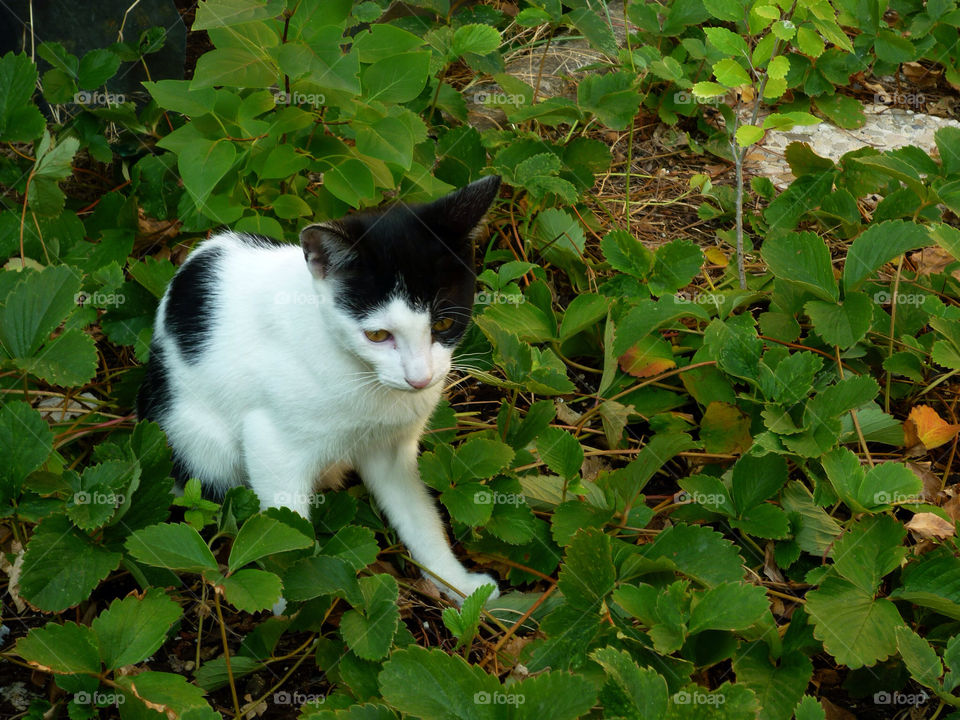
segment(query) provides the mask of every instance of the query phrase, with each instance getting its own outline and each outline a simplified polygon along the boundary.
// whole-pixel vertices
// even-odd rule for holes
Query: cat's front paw
[[[444,593],[459,606],[461,606],[466,596],[470,595],[481,586],[488,585],[493,585],[493,590],[488,598],[488,602],[495,599],[500,595],[497,582],[491,575],[480,573],[467,573],[457,584],[457,589],[465,594],[462,596],[458,593],[445,587],[441,588]]]

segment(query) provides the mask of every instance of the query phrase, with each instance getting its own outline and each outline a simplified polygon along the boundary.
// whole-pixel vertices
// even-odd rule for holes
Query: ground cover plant
[[[115,97],[108,83],[134,65],[147,68],[165,36],[160,28],[109,47],[74,53],[67,42],[37,38],[34,50],[0,56],[0,374],[0,540],[8,586],[3,602],[3,683],[21,683],[27,699],[15,713],[8,693],[0,713],[28,717],[578,718],[705,718],[960,717],[960,559],[956,542],[957,373],[960,369],[960,128],[938,130],[935,149],[858,150],[833,161],[796,142],[785,153],[795,179],[785,190],[749,173],[749,150],[768,134],[826,120],[850,129],[863,123],[861,89],[926,76],[925,94],[956,98],[959,11],[955,0],[878,2],[867,0],[456,3],[319,0],[207,0],[189,12],[192,35],[206,43],[189,80],[147,81],[142,98]],[[493,171],[505,179],[480,250],[474,326],[459,350],[457,378],[424,439],[419,472],[438,497],[460,554],[501,578],[501,598],[485,608],[482,588],[456,609],[433,593],[358,484],[317,496],[311,523],[284,509],[261,512],[253,492],[238,487],[214,503],[193,480],[173,499],[169,449],[159,428],[132,415],[158,298],[191,246],[221,226],[295,241],[300,226],[392,200],[426,201]],[[546,91],[544,65],[549,48],[592,53],[565,94]],[[517,70],[521,57],[537,61],[528,83]],[[285,616],[268,612],[282,593],[289,602]]]

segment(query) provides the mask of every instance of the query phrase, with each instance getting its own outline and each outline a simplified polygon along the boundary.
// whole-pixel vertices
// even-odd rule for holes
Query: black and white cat
[[[474,233],[500,188],[500,178],[491,175],[425,206],[398,205],[376,214],[358,214],[303,229],[299,247],[256,236],[225,232],[199,244],[174,276],[158,308],[146,378],[138,400],[139,418],[154,420],[164,429],[172,447],[179,480],[195,476],[216,493],[244,483],[256,493],[263,507],[286,506],[308,518],[315,487],[336,487],[346,470],[355,468],[415,560],[465,595],[494,580],[489,575],[469,573],[452,553],[434,502],[417,474],[418,441],[442,393],[455,348],[468,326],[474,298]],[[436,583],[450,598],[461,599],[449,587]]]

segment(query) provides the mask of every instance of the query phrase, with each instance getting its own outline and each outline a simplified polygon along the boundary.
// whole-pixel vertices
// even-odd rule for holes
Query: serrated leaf
[[[108,670],[114,670],[123,666],[137,664],[153,654],[163,643],[170,628],[182,615],[181,607],[158,588],[150,588],[141,595],[132,594],[122,599],[115,600],[91,624],[99,649],[100,657]]]
[[[271,554],[309,547],[313,544],[313,538],[307,536],[295,528],[267,514],[257,514],[247,520],[240,529],[232,547],[228,561],[229,569],[232,572],[248,564]]]
[[[761,253],[765,262],[776,277],[795,283],[823,300],[837,302],[839,298],[837,284],[833,274],[830,252],[823,240],[812,232],[791,233],[766,238]]]
[[[899,220],[894,220],[870,225],[853,243],[848,252],[844,266],[843,277],[845,290],[856,290],[884,264],[909,251],[930,245],[935,242],[927,228],[916,223]]]
[[[815,332],[828,344],[837,346],[845,350],[851,347],[864,338],[870,327],[873,316],[873,302],[867,294],[856,292],[848,292],[841,303],[829,303],[817,300],[811,300],[805,304],[804,310],[813,323]]]
[[[681,524],[677,524],[661,532],[653,543],[642,547],[642,555],[651,560],[662,558],[669,560],[683,573],[700,581],[710,587],[726,582],[735,582],[740,580],[743,574],[742,561],[735,546],[709,527]]]
[[[362,605],[362,599],[356,576],[356,570],[343,558],[326,555],[318,555],[300,560],[287,569],[283,577],[283,586],[285,599],[293,601],[302,601],[329,594],[342,596],[353,606]]]
[[[718,82],[730,88],[736,88],[743,85],[748,85],[752,82],[746,70],[736,61],[731,58],[723,58],[714,64],[712,68],[714,75]]]
[[[89,627],[78,625],[72,622],[61,624],[49,623],[43,627],[32,629],[16,643],[16,652],[31,665],[44,671],[60,674],[99,674],[101,666],[93,634]]]
[[[455,56],[459,56],[469,53],[485,55],[494,51],[499,47],[501,40],[500,35],[495,28],[488,25],[476,24],[467,24],[456,29],[453,36],[452,51]]]
[[[731,631],[747,629],[760,619],[769,609],[769,605],[764,588],[750,584],[729,582],[720,584],[708,590],[701,595],[695,595],[687,625],[690,635],[707,630],[726,630]]]
[[[399,623],[399,611],[397,606],[398,590],[396,581],[392,576],[385,574],[379,574],[368,577],[360,578],[358,582],[363,599],[362,607],[346,612],[341,619],[341,632],[350,649],[360,657],[369,660],[379,660],[388,654]]]
[[[159,523],[134,532],[126,541],[127,551],[137,560],[147,565],[188,572],[218,571],[218,564],[209,548],[195,529],[184,523]]]
[[[541,459],[552,471],[565,478],[571,479],[579,475],[584,456],[582,447],[575,437],[565,430],[554,427],[549,427],[544,430],[537,439],[537,449]]]
[[[814,636],[823,642],[825,649],[841,664],[853,669],[872,665],[896,652],[896,628],[905,625],[894,604],[885,598],[875,599],[872,594],[858,588],[847,580],[835,577],[827,577],[818,589],[807,592],[805,608],[814,623]]]
[[[22,483],[29,474],[41,466],[47,459],[51,452],[53,441],[53,434],[41,415],[22,400],[8,401],[0,407],[0,457],[4,458],[0,465],[0,501],[12,500],[18,496]]]
[[[217,586],[222,587],[227,601],[239,610],[250,613],[258,612],[273,607],[281,597],[282,587],[280,578],[273,573],[253,568],[246,568],[236,572],[220,581]]]
[[[586,529],[575,535],[567,549],[558,579],[558,587],[563,594],[568,604],[573,607],[599,612],[600,605],[613,589],[616,573],[611,559],[610,538],[598,529]]]
[[[27,545],[20,582],[20,593],[28,602],[44,611],[57,612],[76,605],[88,599],[94,589],[120,562],[121,554],[109,551],[75,528],[64,515],[54,515],[43,520],[35,530]]]

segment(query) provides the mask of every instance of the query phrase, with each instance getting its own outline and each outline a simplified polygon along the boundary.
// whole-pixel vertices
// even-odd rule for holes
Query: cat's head
[[[315,280],[334,301],[326,307],[336,322],[343,344],[372,367],[380,383],[392,388],[413,391],[437,385],[450,371],[453,350],[466,331],[472,311],[475,285],[474,260],[474,234],[499,190],[500,177],[490,175],[427,205],[396,205],[382,212],[351,215],[336,221],[308,226],[300,234],[305,260]]]

